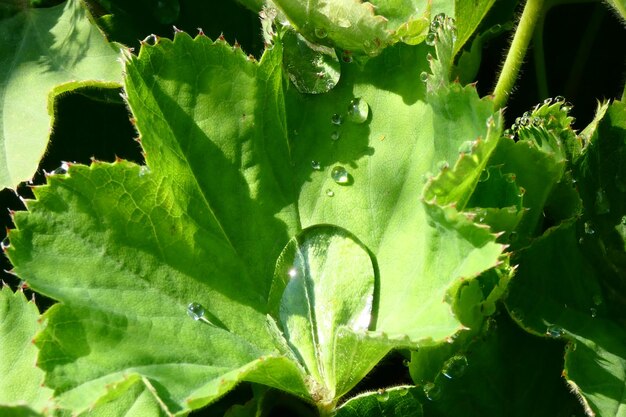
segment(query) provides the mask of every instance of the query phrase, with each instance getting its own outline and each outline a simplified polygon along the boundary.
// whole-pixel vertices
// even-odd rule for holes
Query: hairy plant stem
[[[544,12],[544,0],[527,0],[515,34],[494,91],[494,100],[496,108],[501,108],[505,106],[516,80],[530,41],[533,36],[535,26]]]

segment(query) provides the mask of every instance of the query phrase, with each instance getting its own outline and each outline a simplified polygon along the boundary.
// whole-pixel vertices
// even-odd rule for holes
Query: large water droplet
[[[343,117],[340,114],[336,113],[331,116],[331,123],[335,125],[341,125],[343,121]]]
[[[559,326],[555,325],[549,325],[546,331],[546,335],[547,335],[553,338],[562,338],[565,333],[564,329]]]
[[[596,193],[595,206],[595,210],[598,215],[606,214],[610,212],[610,202],[608,198],[604,189],[600,188]]]
[[[321,170],[321,165],[319,161],[313,160],[311,162],[311,167],[315,170]]]
[[[347,115],[349,121],[359,124],[364,122],[367,120],[369,113],[369,107],[368,103],[364,100],[360,98],[354,98],[350,103],[348,107]]]
[[[467,368],[468,364],[467,358],[462,355],[455,355],[446,362],[442,370],[442,374],[449,379],[458,378],[462,376],[465,372]]]
[[[205,314],[205,310],[203,306],[200,304],[195,302],[191,302],[187,307],[187,312],[189,316],[195,320],[199,320],[203,319]]]
[[[427,399],[431,401],[435,401],[440,398],[441,394],[441,388],[437,385],[431,382],[424,384],[423,389],[424,393]]]
[[[337,165],[333,168],[331,172],[331,178],[338,184],[346,184],[348,183],[350,179],[348,171],[342,166]]]

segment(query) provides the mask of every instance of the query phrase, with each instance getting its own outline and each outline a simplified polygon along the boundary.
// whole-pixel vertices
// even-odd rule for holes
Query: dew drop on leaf
[[[544,105],[550,105],[552,102],[552,98],[546,98],[543,102]]]
[[[592,318],[595,318],[597,315],[597,309],[592,307],[591,309],[590,307],[590,314]]]
[[[315,36],[318,38],[323,39],[327,37],[327,33],[325,29],[321,28],[315,28],[314,33],[315,31]]]
[[[141,166],[139,170],[139,177],[142,177],[146,175],[150,174],[150,171],[151,172],[149,167],[144,165],[145,166]]]
[[[347,170],[342,166],[337,165],[333,168],[331,172],[331,178],[338,184],[347,184],[349,181],[349,174]]]
[[[384,389],[381,389],[377,390],[377,400],[381,402],[386,402],[389,398],[389,393]]]
[[[331,138],[334,142],[335,141],[339,140],[340,136],[340,132],[338,131],[333,131],[331,134]]]
[[[432,46],[434,46],[435,45],[437,40],[437,36],[436,34],[431,32],[431,33],[428,34],[425,41],[427,45]]]
[[[565,331],[560,326],[554,325],[549,325],[546,331],[546,335],[553,338],[561,338],[565,333]]]
[[[608,198],[604,189],[600,188],[596,193],[595,204],[595,210],[598,215],[606,214],[610,212],[610,203]]]
[[[67,173],[69,169],[69,164],[66,162],[62,162],[62,164],[51,173],[54,175],[62,175],[67,174]]]
[[[408,367],[410,366],[410,360],[408,359],[404,359],[402,362],[403,366]]]
[[[427,72],[425,71],[424,71],[420,73],[420,80],[423,82],[427,82],[429,76]]]
[[[565,100],[566,99],[562,96],[559,95],[555,97],[554,100],[557,103],[563,103]]]
[[[584,230],[586,234],[591,235],[595,234],[595,230],[590,222],[585,222],[584,225]]]
[[[435,401],[440,398],[441,394],[441,388],[435,384],[431,382],[424,384],[423,389],[424,393],[427,399],[431,401]]]
[[[326,195],[329,197],[333,197],[335,194],[333,190],[329,189],[326,190]]]
[[[342,55],[341,56],[343,62],[347,63],[351,63],[353,62],[353,58],[351,52],[349,51],[343,51]]]
[[[7,235],[0,243],[0,248],[3,250],[5,250],[10,247],[10,243],[9,238]]]
[[[347,116],[348,120],[354,123],[360,124],[366,121],[368,117],[369,113],[369,106],[367,102],[361,98],[354,98],[350,103],[348,107]]]
[[[465,372],[467,368],[468,364],[467,358],[462,355],[455,355],[446,362],[442,370],[442,374],[449,379],[458,378],[462,376]]]
[[[336,113],[331,116],[331,123],[335,125],[341,125],[343,121],[343,117],[340,114]]]
[[[313,160],[312,159],[311,164],[312,169],[317,170],[317,171],[321,170],[321,165],[319,161]]]
[[[200,304],[195,302],[191,302],[187,307],[187,312],[190,317],[197,321],[197,320],[201,320],[204,316],[205,315],[205,311],[204,307]]]

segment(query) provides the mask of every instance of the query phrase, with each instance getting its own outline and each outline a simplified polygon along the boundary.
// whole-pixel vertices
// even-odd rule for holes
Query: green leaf
[[[3,99],[0,112],[0,161],[0,188],[16,187],[20,182],[31,179],[46,147],[53,124],[55,97],[69,91],[88,86],[110,88],[118,88],[121,82],[121,67],[116,46],[107,43],[97,28],[91,21],[81,2],[77,0],[70,0],[64,4],[49,8],[40,9],[28,8],[10,18],[0,21],[0,37],[3,41],[3,46],[0,50],[0,93]]]
[[[43,412],[51,407],[52,391],[42,387],[44,375],[42,371],[36,367],[38,350],[32,342],[34,335],[42,327],[39,321],[39,313],[35,304],[27,301],[22,291],[13,293],[9,287],[4,285],[0,291],[0,373],[4,377],[0,378],[0,405],[3,415],[29,415]]]
[[[433,401],[425,401],[424,412],[427,416],[441,417],[451,417],[463,415],[478,415],[486,417],[544,415],[567,417],[583,414],[577,399],[569,390],[561,375],[563,360],[563,345],[557,341],[547,340],[525,333],[503,313],[489,320],[488,329],[483,333],[475,335],[459,352],[438,357],[439,349],[429,352],[415,351],[411,365],[411,371],[433,367],[426,379],[416,378],[415,383],[425,386],[431,381],[439,388],[440,396]]]
[[[414,387],[402,386],[361,394],[349,400],[340,407],[337,411],[336,417],[389,417],[422,416],[422,406],[418,398],[418,389]]]
[[[626,22],[626,2],[623,0],[606,0],[606,1],[614,10],[618,15],[622,21],[622,22]]]
[[[470,38],[495,2],[495,0],[474,0],[470,1],[466,0],[455,0],[455,14],[457,33],[457,40],[456,40],[453,54],[456,55]]]

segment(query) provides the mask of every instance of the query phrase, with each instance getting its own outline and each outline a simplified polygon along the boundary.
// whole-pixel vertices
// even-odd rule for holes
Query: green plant
[[[218,34],[231,21],[218,18],[195,37],[175,27],[172,39],[149,34],[134,53],[129,48],[136,38],[175,24],[188,30],[208,9],[194,1],[70,1],[56,6],[36,9],[19,4],[1,10],[0,33],[13,42],[0,48],[4,166],[0,167],[0,184],[27,196],[31,189],[17,185],[31,178],[46,146],[49,126],[56,126],[52,143],[65,132],[59,126],[64,116],[78,124],[86,112],[77,107],[62,114],[63,101],[79,95],[106,108],[127,107],[143,154],[85,164],[64,162],[33,188],[25,210],[12,213],[13,226],[2,245],[21,289],[2,288],[0,318],[0,405],[3,415],[188,415],[268,416],[286,414],[336,416],[577,415],[622,416],[624,407],[626,341],[626,102],[603,101],[584,130],[573,129],[572,105],[562,97],[540,97],[549,87],[541,60],[537,60],[537,106],[518,116],[506,108],[531,38],[541,53],[544,15],[557,1],[527,0],[493,95],[481,98],[474,83],[485,43],[512,27],[516,2],[491,0],[444,2],[359,2],[241,1],[248,9],[226,1],[209,12],[242,18],[238,22],[259,22],[244,38],[256,57]],[[51,299],[42,315],[22,294],[25,287]],[[390,379],[375,367],[391,362]],[[623,18],[624,4],[610,2]],[[58,159],[72,160],[70,148]]]

